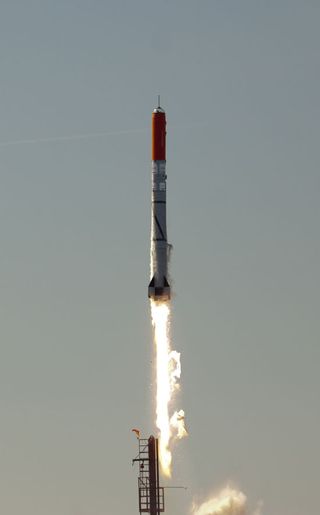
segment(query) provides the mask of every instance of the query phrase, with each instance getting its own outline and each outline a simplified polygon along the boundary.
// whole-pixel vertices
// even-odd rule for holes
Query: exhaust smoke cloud
[[[244,493],[228,486],[223,489],[216,495],[207,500],[200,505],[194,504],[191,511],[191,515],[262,515],[261,510],[261,502],[257,507],[253,513],[249,514],[247,503],[247,499]]]

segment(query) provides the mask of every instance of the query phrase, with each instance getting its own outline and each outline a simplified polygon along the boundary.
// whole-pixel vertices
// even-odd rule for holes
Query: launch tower
[[[151,515],[158,515],[164,511],[164,488],[159,486],[159,474],[158,451],[158,440],[151,435],[148,439],[139,439],[139,455],[132,461],[139,463],[138,491],[139,495],[139,510],[140,514],[144,513],[148,513]]]

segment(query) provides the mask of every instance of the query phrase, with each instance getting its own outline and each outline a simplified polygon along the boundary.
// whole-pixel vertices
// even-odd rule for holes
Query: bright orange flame
[[[160,432],[159,443],[159,455],[162,472],[169,478],[171,474],[172,453],[170,449],[170,441],[172,437],[181,438],[187,434],[184,424],[184,414],[183,410],[176,412],[170,417],[169,412],[169,405],[174,393],[179,387],[178,380],[181,374],[180,353],[170,350],[169,325],[170,310],[168,302],[156,302],[151,300],[151,307],[152,321],[154,328],[154,335],[156,347],[156,380],[157,384],[156,403],[156,424]]]

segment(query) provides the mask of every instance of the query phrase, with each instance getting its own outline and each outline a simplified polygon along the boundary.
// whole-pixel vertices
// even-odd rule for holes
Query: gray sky
[[[150,199],[150,117],[159,91],[168,117],[168,235],[174,246],[171,269],[175,293],[172,324],[173,346],[182,353],[182,391],[176,406],[185,408],[190,437],[175,448],[173,484],[189,486],[188,491],[167,491],[167,514],[186,515],[193,496],[203,497],[231,480],[247,494],[253,506],[262,498],[265,514],[282,515],[318,513],[320,412],[319,405],[319,307],[320,301],[319,256],[319,90],[320,4],[315,0],[209,0],[118,1],[80,0],[2,0],[0,10],[0,339],[0,512],[9,515],[120,515],[137,513],[136,471],[130,465],[137,450],[131,427],[139,427],[147,434],[154,430],[152,348],[147,291],[149,268]]]

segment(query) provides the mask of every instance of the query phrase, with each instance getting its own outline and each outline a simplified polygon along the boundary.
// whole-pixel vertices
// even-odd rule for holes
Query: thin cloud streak
[[[146,133],[151,130],[149,128],[145,128],[141,129],[131,129],[115,131],[98,132],[83,134],[76,134],[72,135],[58,136],[42,138],[25,139],[4,141],[0,141],[0,148],[19,145],[39,144],[46,143],[65,142],[99,138],[106,137]],[[171,127],[171,130],[180,129],[186,129],[206,126],[208,124],[202,123],[193,123],[195,124],[182,125]]]
[[[78,134],[62,136],[29,139],[25,139],[5,141],[0,141],[0,147],[12,146],[17,145],[26,145],[31,144],[59,142],[69,141],[73,141],[98,138],[101,137],[114,136],[130,134],[141,133],[145,132],[149,129],[133,129],[129,130],[125,130],[105,132],[100,132],[84,134]]]

